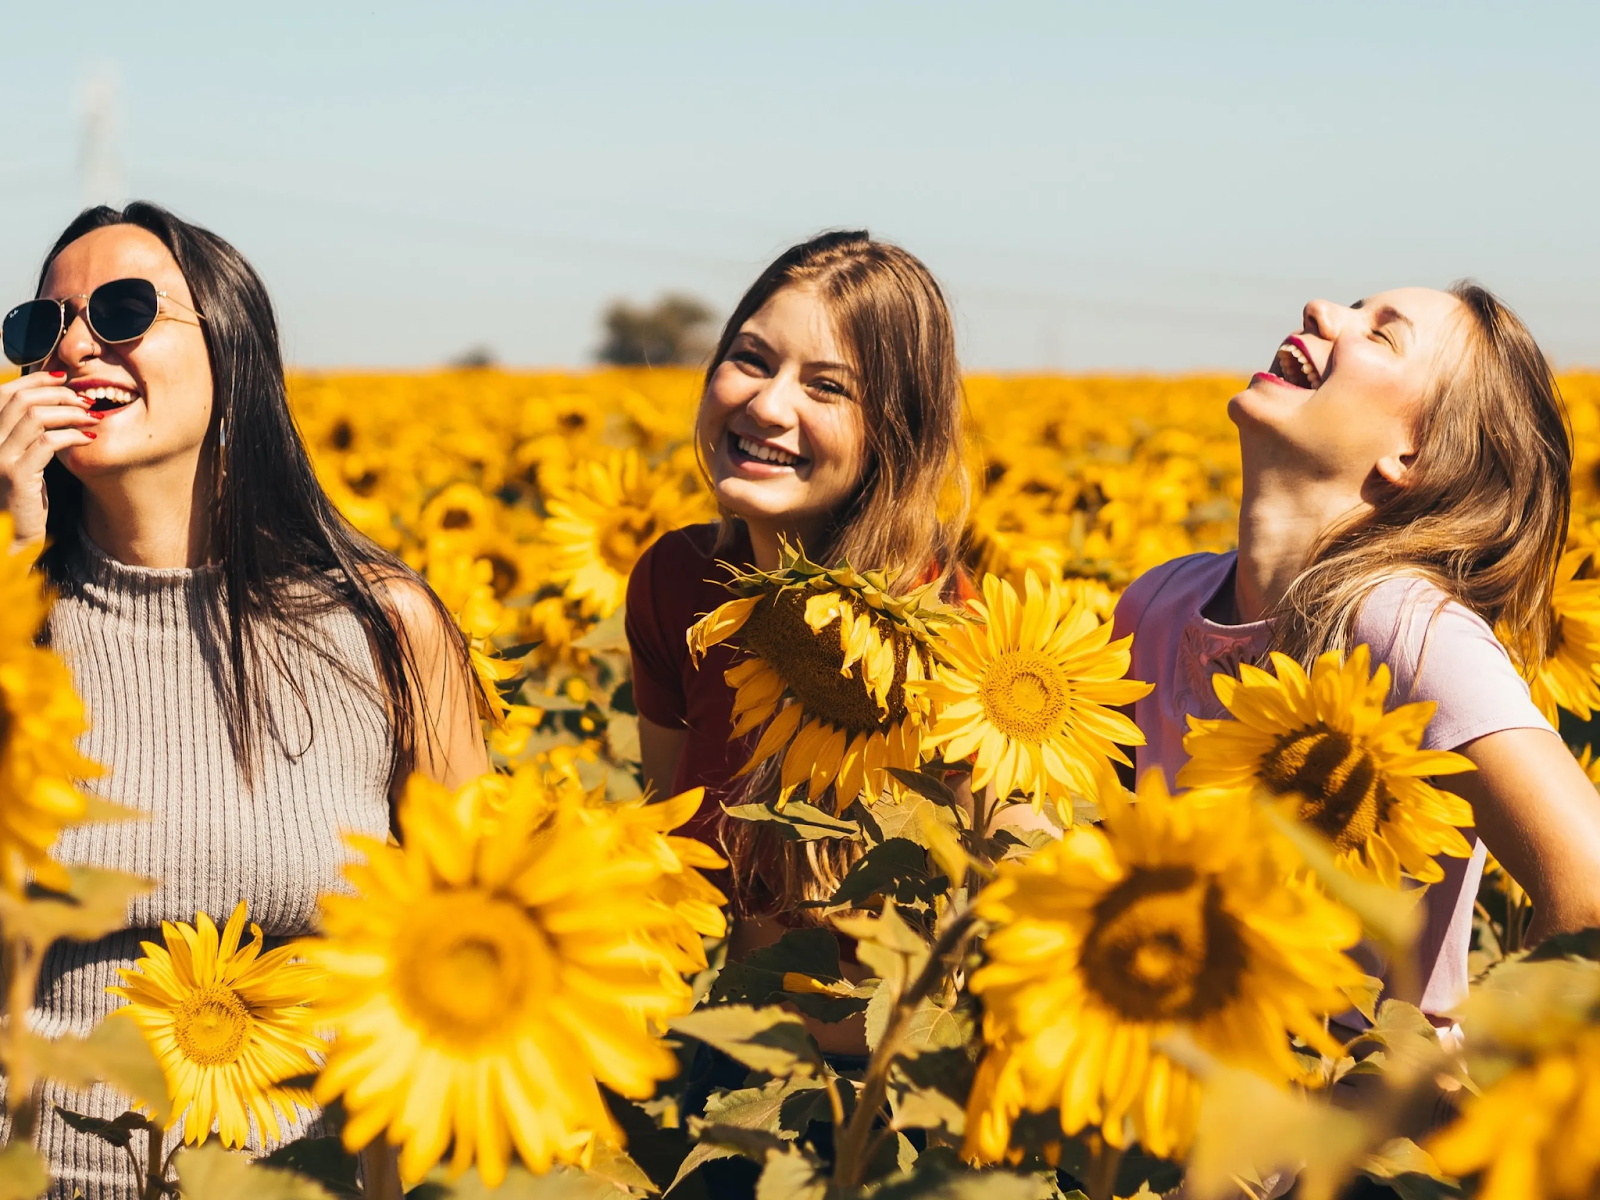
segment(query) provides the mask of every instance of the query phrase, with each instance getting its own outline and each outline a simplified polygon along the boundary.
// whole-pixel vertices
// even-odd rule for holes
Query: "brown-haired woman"
[[[1475,895],[1487,848],[1530,893],[1536,912],[1532,936],[1600,924],[1600,807],[1594,788],[1532,701],[1516,664],[1539,660],[1551,635],[1549,616],[1555,562],[1564,542],[1570,506],[1571,448],[1566,416],[1548,364],[1525,326],[1487,290],[1465,283],[1447,292],[1413,287],[1384,292],[1348,307],[1318,300],[1306,305],[1301,328],[1280,344],[1271,371],[1258,373],[1228,408],[1241,437],[1243,488],[1237,555],[1192,554],[1136,579],[1117,607],[1116,636],[1135,633],[1131,674],[1156,686],[1134,713],[1148,743],[1137,751],[1138,770],[1159,765],[1172,780],[1184,763],[1185,717],[1224,717],[1209,679],[1278,650],[1308,668],[1320,653],[1365,645],[1392,671],[1391,703],[1435,701],[1422,749],[1459,751],[1478,768],[1445,781],[1473,806],[1472,857],[1439,859],[1446,877],[1429,888],[1418,964],[1424,1010],[1443,1016],[1464,996]]]
[[[815,850],[759,843],[740,828],[722,830],[721,808],[752,745],[729,743],[733,692],[723,679],[735,649],[715,646],[696,664],[687,653],[686,629],[726,599],[723,563],[774,569],[783,538],[817,562],[899,570],[898,587],[906,590],[938,578],[952,596],[965,586],[955,561],[965,510],[965,476],[960,467],[962,400],[952,324],[940,288],[925,266],[909,253],[858,231],[820,235],[785,252],[751,286],[728,319],[707,371],[695,432],[702,460],[721,512],[721,521],[679,530],[660,539],[634,567],[626,602],[645,783],[662,795],[704,785],[707,797],[690,830],[728,853],[734,874],[735,954],[774,934],[758,918],[792,913],[797,901],[828,895],[843,863]]]

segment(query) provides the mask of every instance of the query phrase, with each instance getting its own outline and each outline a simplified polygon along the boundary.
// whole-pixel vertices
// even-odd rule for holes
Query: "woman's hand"
[[[12,515],[16,543],[39,543],[45,538],[48,503],[44,481],[44,469],[59,450],[87,444],[97,436],[91,430],[98,420],[90,412],[91,404],[65,385],[63,372],[35,372],[0,386],[0,507]]]

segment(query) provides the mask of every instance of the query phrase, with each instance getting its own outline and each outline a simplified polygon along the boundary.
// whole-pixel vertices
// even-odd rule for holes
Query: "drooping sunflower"
[[[555,581],[565,584],[568,594],[602,619],[615,611],[623,602],[629,575],[641,555],[664,533],[704,518],[709,510],[704,495],[684,493],[681,473],[668,466],[652,471],[632,449],[612,455],[607,461],[581,462],[565,487],[553,488],[546,502],[548,514],[543,536],[552,549],[551,574]]]
[[[325,1043],[315,1030],[311,1005],[320,984],[321,971],[295,958],[297,950],[289,945],[264,953],[261,926],[249,923],[250,941],[241,946],[247,918],[246,902],[239,902],[220,934],[208,914],[197,913],[195,924],[163,922],[163,945],[142,942],[145,955],[129,969],[119,969],[123,983],[105,990],[130,1002],[112,1015],[135,1021],[162,1065],[172,1106],[169,1127],[182,1119],[185,1143],[204,1141],[215,1126],[224,1146],[244,1147],[253,1117],[264,1138],[275,1142],[285,1136],[281,1120],[292,1123],[295,1105],[310,1106],[312,1096],[303,1088],[283,1087],[283,1081],[316,1072]]]
[[[1558,562],[1552,597],[1552,642],[1543,659],[1526,669],[1532,699],[1553,726],[1558,723],[1558,710],[1564,708],[1587,721],[1600,706],[1600,578],[1591,578],[1592,552],[1588,548],[1569,549]]]
[[[1321,1019],[1349,1007],[1342,988],[1357,984],[1363,973],[1342,951],[1359,940],[1360,922],[1305,880],[1291,875],[1281,849],[1244,792],[1171,798],[1158,770],[1140,781],[1137,802],[1109,781],[1100,795],[1104,826],[1079,826],[1025,860],[1005,863],[975,903],[980,916],[995,926],[970,987],[983,998],[985,1052],[969,1102],[966,1155],[981,1162],[1005,1158],[1013,1121],[1020,1112],[1058,1109],[1065,1134],[1097,1124],[1110,1144],[1124,1146],[1134,1139],[1162,1157],[1185,1153],[1198,1116],[1199,1082],[1157,1046],[1179,1030],[1216,1058],[1284,1081],[1301,1075],[1288,1036],[1333,1051]]]
[[[1592,1135],[1600,1126],[1600,1027],[1589,1027],[1569,1043],[1547,1051],[1503,1077],[1478,1096],[1466,1100],[1462,1117],[1430,1140],[1427,1147],[1443,1170],[1457,1177],[1482,1173],[1480,1200],[1589,1200],[1600,1192],[1600,1139]]]
[[[533,1171],[586,1160],[596,1141],[621,1142],[600,1090],[602,1084],[624,1096],[645,1099],[678,1065],[658,1034],[667,1018],[687,1011],[693,1000],[670,947],[681,916],[662,898],[666,868],[655,853],[643,852],[622,819],[550,807],[533,789],[510,789],[490,818],[474,784],[453,792],[419,777],[411,779],[400,805],[401,846],[352,835],[350,845],[366,859],[345,869],[354,893],[322,897],[323,938],[306,943],[306,953],[330,973],[319,1017],[337,1034],[314,1093],[324,1103],[342,1096],[349,1118],[343,1137],[352,1150],[381,1136],[400,1147],[400,1170],[406,1180],[417,1181],[452,1147],[456,1175],[474,1162],[489,1187],[503,1181],[513,1151]]]
[[[983,581],[984,603],[974,606],[984,624],[952,628],[937,646],[938,659],[928,680],[910,687],[935,706],[927,743],[941,747],[946,762],[974,757],[973,786],[980,789],[993,781],[1002,799],[1019,790],[1031,795],[1036,810],[1047,800],[1068,802],[1073,793],[1093,799],[1107,760],[1129,764],[1120,745],[1142,745],[1145,739],[1131,720],[1107,706],[1128,704],[1149,693],[1151,685],[1123,678],[1129,666],[1131,637],[1110,642],[1111,626],[1079,602],[1069,602],[1063,585],[1053,580],[1046,586],[1029,571],[1021,602],[1010,583],[990,574]]]
[[[1276,652],[1270,656],[1277,676],[1245,663],[1238,679],[1218,673],[1212,686],[1233,719],[1201,720],[1191,716],[1184,746],[1191,758],[1178,775],[1179,785],[1198,788],[1257,787],[1290,800],[1298,816],[1332,843],[1338,861],[1347,870],[1397,888],[1404,873],[1423,883],[1438,882],[1444,872],[1433,856],[1468,857],[1472,849],[1458,827],[1473,825],[1472,809],[1466,801],[1429,783],[1430,777],[1473,770],[1470,760],[1453,752],[1420,750],[1420,742],[1437,705],[1429,701],[1406,704],[1385,712],[1391,678],[1386,664],[1371,670],[1369,648],[1361,644],[1344,661],[1336,650],[1322,654],[1309,675],[1293,660]]]
[[[958,624],[958,616],[938,602],[928,586],[897,597],[888,590],[892,580],[882,572],[819,567],[801,551],[784,546],[776,571],[736,574],[726,585],[737,596],[701,619],[688,633],[689,648],[695,656],[739,633],[745,656],[726,672],[727,683],[735,689],[732,738],[738,738],[766,724],[743,774],[783,751],[780,779],[782,801],[803,782],[813,804],[832,786],[841,810],[865,789],[874,796],[885,786],[888,768],[914,769],[922,760],[923,723],[928,704],[913,689],[927,674],[937,630]]]
[[[83,706],[75,691],[68,669],[58,657],[34,643],[50,608],[28,555],[13,551],[14,531],[10,514],[0,513],[0,887],[17,893],[31,873],[41,884],[63,890],[69,886],[64,870],[48,856],[61,828],[84,820],[89,805],[72,781],[95,777],[101,770],[74,750],[77,739],[88,728]]]

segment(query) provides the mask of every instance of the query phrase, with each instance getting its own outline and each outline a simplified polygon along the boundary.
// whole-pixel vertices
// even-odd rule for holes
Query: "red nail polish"
[[[88,409],[88,414],[97,420],[103,420],[108,414],[109,410],[101,411],[97,411],[92,409]]]
[[[88,430],[82,430],[85,436],[91,439],[97,439],[98,435],[96,432]]]
[[[62,371],[53,371],[49,373],[52,378],[66,379],[66,372]]]

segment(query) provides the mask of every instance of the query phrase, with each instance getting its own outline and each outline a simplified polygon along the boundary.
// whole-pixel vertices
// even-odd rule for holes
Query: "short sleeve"
[[[1489,734],[1515,728],[1552,729],[1531,699],[1529,689],[1487,621],[1424,580],[1399,578],[1380,583],[1366,599],[1353,628],[1353,644],[1367,643],[1375,660],[1388,664],[1392,675],[1391,705],[1430,700],[1438,706],[1421,743],[1425,750],[1450,750]]]
[[[666,594],[663,590],[664,556],[662,552],[666,540],[659,540],[641,556],[630,575],[626,598],[625,631],[631,653],[634,703],[640,715],[655,724],[669,728],[684,728],[687,720],[687,704],[683,680],[683,658],[687,653],[686,630],[678,629],[676,646],[667,641],[673,631],[663,627],[658,600]]]

